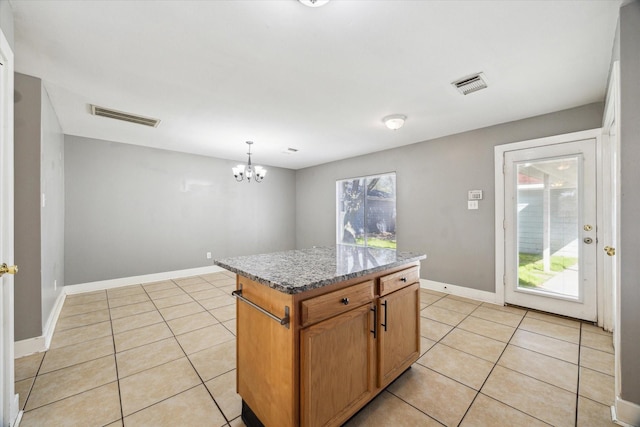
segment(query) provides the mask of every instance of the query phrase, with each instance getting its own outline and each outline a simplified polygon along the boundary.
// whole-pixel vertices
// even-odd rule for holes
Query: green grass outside
[[[542,256],[533,254],[519,253],[519,266],[518,270],[519,286],[533,288],[538,287],[558,273],[574,265],[578,260],[577,258],[560,256],[551,256],[551,271],[547,272],[543,271],[543,265]]]
[[[371,247],[396,249],[396,240],[387,240],[376,238],[367,238],[367,246]],[[355,242],[359,245],[364,245],[364,238],[357,238]]]

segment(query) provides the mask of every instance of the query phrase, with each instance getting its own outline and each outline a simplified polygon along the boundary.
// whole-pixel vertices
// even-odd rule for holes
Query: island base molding
[[[263,423],[262,423],[251,409],[243,399],[242,401],[242,405],[241,418],[244,423],[248,427],[265,427]]]

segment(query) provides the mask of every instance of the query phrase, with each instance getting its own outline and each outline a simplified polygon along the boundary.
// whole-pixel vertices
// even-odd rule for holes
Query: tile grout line
[[[224,418],[228,425],[230,425],[231,421],[224,412],[213,395],[212,393],[206,385],[200,374],[197,370],[193,364],[191,360],[187,354],[187,359],[202,382],[205,389]],[[236,334],[231,331],[216,317],[200,303],[197,299],[196,301],[203,309],[217,320],[218,320],[220,324],[234,336],[234,340],[238,340]],[[208,381],[210,381],[236,369],[238,369],[236,365],[233,370],[230,370],[213,378]],[[212,285],[216,289],[220,289],[205,279],[204,280],[208,283]],[[225,296],[227,294],[223,292]],[[175,283],[179,286],[181,285]],[[200,351],[207,350],[204,349]],[[194,354],[198,352],[192,353]],[[220,343],[218,344],[224,344]]]
[[[480,394],[501,403],[506,406],[541,422],[550,425],[550,424],[533,415],[523,411],[508,404],[483,393],[482,394],[482,390],[489,379],[489,378],[495,369],[502,356],[509,346],[513,337],[526,317],[529,310],[525,310],[525,313],[511,336],[511,337],[500,354],[500,355],[489,372],[489,373],[482,383],[478,392],[469,406],[467,410],[462,418],[463,421],[465,416],[466,417],[469,410],[477,398],[479,394]],[[514,372],[518,372],[505,367],[501,366],[503,368],[508,369]],[[533,379],[540,381],[536,378]],[[533,378],[528,375],[529,378]],[[526,374],[521,374],[524,375]]]
[[[173,331],[171,327],[168,323],[170,321],[183,318],[188,317],[195,314],[203,313],[207,313],[211,316],[221,325],[232,334],[233,334],[235,338],[235,334],[231,331],[221,322],[212,314],[197,301],[191,301],[199,304],[204,310],[204,311],[189,314],[172,319],[167,320],[161,313],[159,308],[155,305],[154,300],[150,299],[146,302],[150,302],[157,308],[144,312],[138,313],[131,315],[122,317],[114,320],[126,319],[125,318],[148,313],[154,312],[158,312],[158,313],[162,319],[161,321],[154,323],[150,325],[145,325],[127,330],[120,333],[121,334],[151,326],[156,325],[160,323],[165,323],[177,341],[177,336]],[[203,329],[209,326],[213,326],[212,324],[207,326],[201,327],[185,332],[185,334],[197,330]],[[151,343],[141,345],[132,347],[122,351],[127,351],[138,348]],[[185,304],[179,304],[171,307],[177,307],[181,305],[191,304],[187,303]],[[147,291],[143,286],[143,290],[146,294]],[[153,341],[153,343],[158,342],[163,340],[159,339],[161,340]],[[181,287],[176,282],[175,285]],[[178,335],[184,335],[183,333]]]
[[[406,373],[406,371],[397,378],[387,385],[387,387],[380,392],[376,397],[380,396],[382,393],[387,392],[404,403],[420,412],[425,415],[429,418],[435,421],[442,426],[447,426],[441,422],[432,415],[425,412],[421,409],[417,407],[391,391],[389,389],[390,386],[397,381],[400,377]],[[359,412],[363,410],[367,405],[353,415],[352,418]],[[424,368],[431,370],[430,368]]]
[[[440,344],[450,348],[454,348],[440,342],[454,330],[458,327],[458,325],[471,316],[471,314],[479,307],[483,305],[479,305],[473,310],[464,317],[458,324],[454,326],[444,335],[438,340],[434,343],[434,345],[421,356],[419,357],[421,358],[425,356],[438,344]],[[465,416],[475,400],[477,396],[480,392],[480,390],[482,386],[477,390],[474,389],[465,384],[464,384],[457,380],[449,377],[439,372],[432,369],[421,364],[416,361],[415,363],[417,363],[429,370],[452,380],[466,387],[470,388],[475,391],[477,392],[467,408],[460,421],[458,425],[463,421]],[[433,302],[426,307],[425,308],[431,306],[441,300],[447,297],[446,295],[441,298]],[[479,357],[466,352],[465,352],[461,350],[457,350],[467,354],[475,357]],[[412,406],[410,403],[405,401],[398,396],[392,393],[395,396],[399,398],[405,402],[406,403]],[[432,319],[428,319],[439,323],[446,324]],[[420,409],[416,408],[417,409],[424,413]],[[486,359],[479,358],[479,359],[484,360]],[[425,414],[429,416],[431,415],[425,413]],[[444,310],[443,306],[438,308],[443,308]],[[453,311],[455,310],[451,310],[449,311]],[[459,314],[463,314],[465,313],[461,313]],[[446,326],[450,326],[452,325],[448,325]]]
[[[123,405],[121,388],[120,381],[120,377],[118,367],[117,358],[116,354],[117,352],[115,340],[115,334],[113,330],[113,320],[111,317],[111,309],[109,306],[109,297],[108,292],[106,292],[107,296],[107,304],[109,312],[110,327],[114,353],[114,363],[116,371],[116,378],[118,389],[118,395],[120,410],[120,419],[124,427],[124,420]]]
[[[499,360],[502,355],[508,346],[511,339],[515,333],[519,326],[526,316],[527,310],[525,312],[521,318],[521,319],[514,331],[508,343],[507,342],[500,355],[493,364],[493,366],[491,370],[477,391],[472,387],[437,371],[421,364],[416,361],[419,365],[435,373],[451,380],[461,385],[471,389],[476,392],[474,397],[468,406],[460,421],[459,426],[461,424],[479,394],[481,394],[481,390],[484,385],[493,371]],[[484,361],[490,362],[485,359],[479,357],[470,353],[460,350],[454,348],[440,342],[455,329],[459,327],[457,326],[469,317],[472,317],[472,313],[483,305],[478,305],[473,311],[466,315],[466,317],[458,323],[458,325],[451,327],[453,328],[439,340],[435,342],[436,343],[419,358],[421,358],[429,352],[436,344],[440,344],[453,349],[477,358]],[[434,419],[430,414],[426,413],[400,397],[388,390],[388,386],[387,391],[394,396],[401,400],[405,403],[413,407],[422,413]],[[511,408],[532,418],[539,420],[538,418],[531,415],[517,408],[515,408],[501,401],[493,399]],[[478,334],[475,334],[486,338],[493,339],[493,340],[501,342],[501,341]],[[426,308],[434,304],[440,300],[437,300],[427,306]],[[440,323],[445,324],[443,323],[432,319],[428,319]],[[476,333],[474,332],[465,331],[474,334]],[[540,421],[544,423],[549,424],[541,420]],[[489,398],[494,399],[488,396],[486,396]],[[440,299],[447,297],[445,296]],[[437,419],[436,421],[440,423]],[[450,325],[444,324],[450,326]]]
[[[185,392],[192,389],[202,385],[211,398],[213,402],[216,406],[226,423],[227,425],[230,422],[209,390],[200,374],[195,367],[192,362],[182,345],[173,331],[168,324],[167,320],[162,315],[156,305],[156,310],[159,312],[163,319],[163,321],[171,333],[174,339],[180,348],[183,353],[185,358],[188,362],[196,374],[201,383],[195,386],[179,392],[173,395],[152,404],[133,413],[139,412],[145,409],[153,406],[163,401],[167,400]],[[180,289],[191,297],[191,295],[187,292],[176,282],[172,279],[168,279],[172,282]],[[148,291],[143,287],[144,291],[149,297],[155,307],[155,303],[148,294]],[[172,362],[174,361],[169,361],[157,366],[159,366]],[[220,376],[229,372],[228,371],[215,377],[216,378]],[[200,303],[194,299],[194,301],[200,305],[204,309]],[[206,308],[204,312],[208,312]],[[205,282],[209,283],[204,278]],[[153,369],[154,368],[150,368],[146,370]],[[202,351],[207,350],[203,349]],[[216,317],[212,315],[214,318]],[[235,340],[235,334],[234,337]],[[124,416],[123,419],[124,422]]]
[[[219,411],[228,426],[230,423],[230,421],[227,417],[211,392],[206,385],[204,380],[196,368],[183,347],[169,326],[167,325],[171,331],[176,341],[184,353],[186,358],[194,371],[198,377],[201,383],[205,390],[211,398],[214,404]],[[205,307],[201,305],[198,301],[194,299],[204,310],[215,318],[212,314],[208,312]],[[186,292],[178,283],[174,281],[175,285],[185,292]],[[214,378],[217,378],[222,375],[232,371],[228,371],[215,377]],[[206,279],[202,279],[206,281],[204,282],[210,283]],[[200,351],[207,350],[204,349]],[[194,354],[199,352],[195,352]],[[235,334],[234,337],[235,340]],[[235,369],[238,367],[234,368]]]
[[[478,395],[481,394],[497,401],[513,409],[530,417],[540,421],[546,424],[550,424],[544,421],[533,415],[523,411],[508,404],[485,394],[481,391],[484,386],[493,372],[499,361],[509,345],[515,345],[510,343],[516,331],[519,329],[522,322],[525,318],[529,310],[527,309],[521,320],[516,328],[509,341],[496,361],[493,367],[485,379],[478,392],[476,396],[471,403],[467,409],[467,411],[463,417],[463,421],[466,416],[469,410],[475,401]],[[552,384],[550,384],[537,378],[519,372],[506,367],[501,366],[501,367],[528,377],[560,389],[566,391],[566,390]],[[544,353],[535,352],[539,354],[543,354]]]
[[[470,403],[462,417],[458,425],[460,425],[467,415],[471,407],[472,407],[481,391],[490,377],[498,363],[498,362],[504,353],[515,333],[519,327],[525,317],[527,312],[525,312],[517,326],[514,331],[510,339],[506,344],[500,354],[496,359],[491,369],[478,389],[476,394]],[[500,402],[510,407],[512,407],[503,402]],[[512,408],[517,409],[518,408]]]
[[[420,358],[427,354],[436,344],[440,344],[447,347],[461,352],[466,354],[491,363],[493,363],[478,356],[459,349],[457,349],[446,344],[441,342],[446,336],[447,336],[469,317],[476,317],[471,315],[475,312],[478,308],[482,306],[480,305],[471,312],[465,315],[463,319],[455,325],[451,325],[429,318],[425,318],[438,323],[453,327],[437,341],[435,341],[435,344],[424,353]],[[504,341],[501,341],[494,338],[485,336],[472,331],[468,331],[464,329],[460,328],[460,330],[470,333],[499,342],[504,343]],[[511,336],[510,341],[517,328],[517,326]],[[438,301],[433,301],[435,302],[428,306],[424,308],[426,308],[432,305]],[[499,324],[503,326],[507,326],[509,325],[504,325],[496,322],[492,322]],[[510,343],[506,342],[505,348]],[[464,314],[457,312],[455,313]],[[428,339],[428,337],[423,337]],[[444,298],[447,296],[443,297]],[[454,310],[449,310],[452,311]],[[425,365],[420,365],[423,366]]]
[[[45,350],[45,355],[43,355],[42,359],[41,359],[35,374],[33,378],[33,382],[28,392],[24,402],[24,406],[25,407],[21,408],[26,414],[26,407],[27,405],[32,392],[39,374],[41,368],[44,361],[44,356],[45,356],[47,352]]]
[[[178,340],[172,329],[171,329],[166,320],[155,304],[155,303],[144,286],[140,285],[145,293],[156,309],[154,310],[159,313],[163,320],[157,323],[164,323],[171,333],[173,338],[180,348],[183,353],[183,357],[187,360],[199,379],[200,383],[192,387],[186,389],[153,403],[127,415],[129,416],[151,407],[185,392],[193,389],[201,385],[209,392],[201,377],[193,365],[186,352]],[[180,359],[175,359],[150,368],[146,369],[131,375],[134,375],[172,362]],[[224,419],[228,422],[226,417],[219,407],[213,396],[210,396],[220,411]],[[121,413],[122,417],[121,419],[124,425],[124,416],[122,404],[122,398],[121,400]],[[184,291],[173,279],[169,279],[166,281],[171,281],[179,288]],[[119,394],[120,392],[120,379],[118,375]],[[138,348],[143,346],[132,347],[134,348]],[[158,342],[163,340],[153,342]]]
[[[507,347],[510,345],[540,354],[549,357],[569,363],[571,363],[564,360],[560,359],[538,352],[521,347],[511,343],[512,337],[503,351],[501,355],[496,362],[494,366],[481,387],[480,390],[483,388],[486,382],[493,371],[498,364],[499,361]],[[567,392],[572,393],[572,392],[565,389],[556,385],[552,384],[542,380],[509,368],[508,367],[500,366],[503,368],[517,373],[549,385],[559,389]],[[547,424],[546,422],[530,414],[499,400],[493,399],[515,410],[527,415],[544,423]],[[579,374],[578,377],[578,386],[576,390],[576,402],[578,398],[579,394]],[[580,369],[579,358],[580,352],[578,355],[578,365],[574,364],[578,369],[578,374]],[[522,317],[521,324],[524,319],[529,311],[527,309],[525,315]],[[488,397],[494,399],[490,396],[486,395],[479,390],[478,394],[482,394]],[[577,421],[577,413],[578,409],[576,403],[576,407],[575,416]],[[468,411],[475,400],[475,397],[471,404],[467,410]],[[516,331],[520,328],[520,323],[516,329]],[[558,341],[564,341],[563,339]],[[580,331],[582,329],[580,326]],[[577,346],[580,348],[580,345]],[[515,330],[514,333],[515,336]]]
[[[579,334],[578,357],[578,369],[576,389],[575,407],[575,411],[574,426],[578,426],[579,401],[580,391],[581,367],[582,367],[581,362],[581,354],[582,344],[581,346],[582,338],[582,326],[581,324]]]
[[[49,352],[49,350],[45,350],[35,375],[34,380],[24,404],[24,413],[30,412],[35,410],[41,408],[48,406],[66,399],[77,396],[81,394],[90,391],[111,383],[102,384],[97,386],[74,394],[49,402],[45,404],[29,410],[26,410],[27,403],[33,391],[37,378],[63,369],[68,368],[109,356],[110,355],[103,356],[74,364],[69,366],[64,367],[45,373],[41,373],[42,366],[45,358]],[[115,356],[115,349],[114,351],[114,358]],[[117,382],[117,376],[116,379]]]
[[[486,384],[489,378],[494,371],[499,361],[504,354],[509,345],[539,354],[558,360],[570,363],[565,360],[523,347],[511,343],[516,332],[519,330],[525,331],[536,335],[575,345],[575,343],[559,338],[524,329],[521,328],[523,321],[528,318],[556,326],[561,326],[567,328],[576,329],[568,326],[529,316],[527,315],[533,310],[524,310],[524,313],[521,318],[499,356],[493,364],[493,366],[484,380],[482,384],[476,392],[474,397],[466,409],[459,424],[463,422],[480,393],[487,398],[494,399],[481,391]],[[473,315],[474,312],[478,310],[479,307],[484,307],[491,310],[498,311],[503,311],[496,308],[489,307],[483,304],[478,304],[472,311],[467,314],[452,310],[446,307],[434,306],[443,310],[447,310],[453,313],[464,315],[463,319],[455,325],[451,325],[437,320],[426,317],[424,318],[444,325],[445,325],[451,328],[447,333],[442,336],[439,340],[434,342],[434,345],[423,353],[420,357],[421,358],[431,351],[436,344],[441,344],[447,347],[454,348],[442,343],[443,340],[455,329],[478,335],[482,337],[504,343],[504,341],[498,340],[490,336],[483,335],[473,331],[468,331],[460,327],[459,325],[471,317],[491,322],[497,325],[511,327],[513,326],[508,325],[488,319],[481,318]],[[229,426],[231,422],[237,420],[238,417],[233,418],[233,420],[229,420],[227,416],[222,410],[208,388],[206,386],[202,377],[193,364],[191,360],[178,340],[176,335],[168,324],[168,322],[160,312],[153,299],[151,299],[147,290],[140,284],[144,293],[155,308],[155,311],[161,314],[162,321],[169,329],[173,337],[178,343],[184,355],[187,359],[190,365],[194,370],[200,381],[197,385],[189,388],[152,404],[135,412],[136,413],[142,410],[150,407],[194,388],[202,384],[227,423],[225,425]],[[114,351],[113,355],[116,369],[116,381],[117,381],[120,404],[120,410],[121,420],[124,424],[124,417],[122,403],[122,397],[120,387],[120,382],[115,347],[115,335],[113,327],[113,321],[119,319],[111,319],[111,307],[109,307],[109,296],[106,291],[107,310],[109,310],[109,318],[112,342],[113,340]],[[580,382],[580,372],[582,368],[581,362],[582,346],[583,346],[582,341],[584,336],[584,332],[588,332],[592,334],[598,334],[594,332],[583,330],[583,322],[578,322],[579,327],[578,350],[578,361],[577,365],[578,369],[578,375],[576,395],[575,424],[577,423],[578,415],[579,390]],[[47,355],[48,351],[46,351],[39,363],[35,376],[33,378],[33,383],[29,391],[25,400],[24,406],[26,406],[33,390],[36,380],[43,375],[45,375],[40,372],[44,363],[44,360]],[[196,302],[204,311],[213,317],[218,320],[214,315],[201,304],[200,300],[196,300],[189,292],[184,290],[174,279],[168,279],[173,283],[182,291]],[[560,387],[534,377],[506,367],[502,366],[500,367],[510,371],[518,373],[524,376],[528,377],[557,388],[561,390],[568,391]],[[420,366],[466,387],[473,389],[473,388],[435,370],[421,364]],[[100,386],[74,394],[39,407],[34,409],[45,407],[60,401],[106,385],[105,383]],[[395,397],[424,414],[431,419],[435,419],[429,414],[417,408],[386,389],[385,390]],[[512,409],[535,419],[539,419],[538,418],[503,402],[501,400],[495,399],[497,401]],[[444,295],[422,308],[420,312],[429,307],[448,297],[448,295]],[[80,328],[81,327],[102,323],[103,322],[97,322],[78,326],[64,330],[67,331]],[[217,289],[220,289],[206,279],[200,276],[194,276],[199,277],[206,283]],[[222,322],[218,322],[228,331],[237,339],[236,335]],[[487,360],[461,350],[455,349],[456,350],[485,361]],[[595,351],[611,354],[608,352],[588,346],[584,346]],[[80,313],[73,316],[79,316],[101,310],[98,309],[85,313]],[[603,405],[601,402],[588,398],[584,398],[590,401]],[[450,298],[448,299],[463,303],[470,304],[464,301],[460,301],[455,298]],[[600,374],[611,376],[604,372],[601,372],[596,369],[591,369],[595,372],[602,373]],[[144,312],[122,317],[123,318],[134,316],[138,314],[143,314],[148,312]],[[216,376],[213,379],[232,371],[233,369]],[[189,315],[178,317],[177,319],[189,316]],[[506,311],[505,313],[513,314],[517,314]],[[86,341],[90,341],[97,338],[92,338]],[[228,295],[224,290],[223,295]],[[218,343],[215,345],[219,345],[223,343]],[[194,330],[202,329],[201,327]],[[65,346],[59,347],[64,349]],[[204,352],[205,349],[199,350]],[[93,302],[89,302],[86,304],[90,304]],[[226,307],[227,306],[222,306],[219,308]],[[140,328],[135,328],[132,330],[139,329]],[[428,339],[426,336],[422,338]],[[584,368],[588,370],[592,368]],[[439,423],[441,423],[437,420],[435,421]],[[164,298],[170,298],[170,296]],[[74,364],[78,365],[79,363]]]
[[[76,344],[80,344],[91,341],[95,339],[104,338],[108,337],[110,335],[112,340],[113,350],[112,357],[113,357],[116,376],[115,382],[117,382],[119,398],[120,408],[120,419],[111,421],[109,423],[113,422],[122,421],[124,424],[124,417],[122,403],[122,398],[120,386],[120,381],[116,358],[115,339],[115,334],[113,328],[113,321],[118,319],[113,319],[111,313],[111,308],[113,308],[109,306],[109,295],[106,289],[104,293],[105,299],[101,300],[107,302],[107,307],[104,309],[99,309],[91,310],[85,313],[79,313],[68,317],[85,315],[91,313],[103,310],[107,310],[108,316],[109,316],[107,320],[96,322],[75,326],[71,328],[65,329],[62,331],[69,331],[83,327],[91,326],[96,324],[105,323],[109,320],[110,334],[103,337],[93,337],[89,339],[76,343],[59,347],[62,348],[67,347]],[[38,367],[33,377],[25,378],[26,379],[33,378],[33,383],[30,388],[26,399],[25,400],[24,407],[26,407],[30,396],[33,390],[36,380],[44,375],[41,371],[45,358],[49,351],[45,351],[44,354],[39,362]],[[78,396],[82,394],[98,388],[113,383],[108,381],[108,383],[99,385],[72,395],[50,402],[37,408],[33,408],[32,410],[42,408],[72,397]],[[89,360],[78,363],[68,366],[46,373],[47,374],[57,371],[61,369],[69,368],[77,365],[99,359],[100,358],[95,358]],[[228,425],[230,422],[221,410],[219,410],[227,424],[224,425]],[[202,379],[193,366],[193,363],[191,365],[194,369],[200,380],[200,384],[205,385]],[[139,285],[145,294],[149,296],[148,292],[144,288],[140,283]],[[147,312],[137,313],[129,316],[125,316],[121,318],[124,318],[145,313]],[[82,305],[94,303],[97,301],[91,301],[86,303],[78,304],[76,305]],[[183,350],[185,356],[191,364],[191,361]],[[176,337],[172,330],[169,328],[175,340]],[[154,307],[156,307],[156,310],[150,310],[159,312],[154,302]],[[167,321],[163,318],[164,323],[168,326]],[[222,326],[227,330],[230,330],[224,325]],[[211,283],[204,279],[204,281],[212,285]],[[234,337],[235,339],[235,334],[229,331]],[[126,304],[124,305],[131,305],[136,303]],[[104,356],[105,357],[112,356],[110,355],[112,354]],[[216,318],[210,312],[209,314]],[[182,289],[177,283],[176,285]],[[205,309],[206,313],[209,311]],[[150,300],[153,304],[153,300]],[[226,374],[228,371],[222,374]],[[193,388],[198,386],[194,386]],[[190,390],[191,388],[187,389]]]

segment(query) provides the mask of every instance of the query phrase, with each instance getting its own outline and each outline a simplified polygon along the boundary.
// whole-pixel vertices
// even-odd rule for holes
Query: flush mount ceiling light
[[[252,176],[255,182],[260,183],[264,178],[266,176],[267,170],[260,166],[252,166],[251,157],[251,145],[254,143],[251,141],[246,141],[246,143],[249,147],[248,153],[248,161],[246,165],[242,164],[232,168],[233,174],[237,182],[241,182],[247,179],[247,182],[251,182]]]
[[[319,7],[324,5],[330,1],[328,0],[298,0],[300,3],[306,6],[311,7]]]
[[[392,130],[396,130],[401,128],[404,124],[405,121],[407,117],[405,115],[397,114],[393,114],[395,115],[390,115],[383,118],[382,120],[386,127]]]

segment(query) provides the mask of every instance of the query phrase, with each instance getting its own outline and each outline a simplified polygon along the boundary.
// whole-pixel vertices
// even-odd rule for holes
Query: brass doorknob
[[[609,246],[605,246],[603,249],[609,257],[610,256],[614,256],[615,254],[615,248]]]
[[[5,263],[3,263],[0,267],[0,276],[4,275],[6,273],[14,275],[18,273],[18,267],[17,265],[9,266]]]

